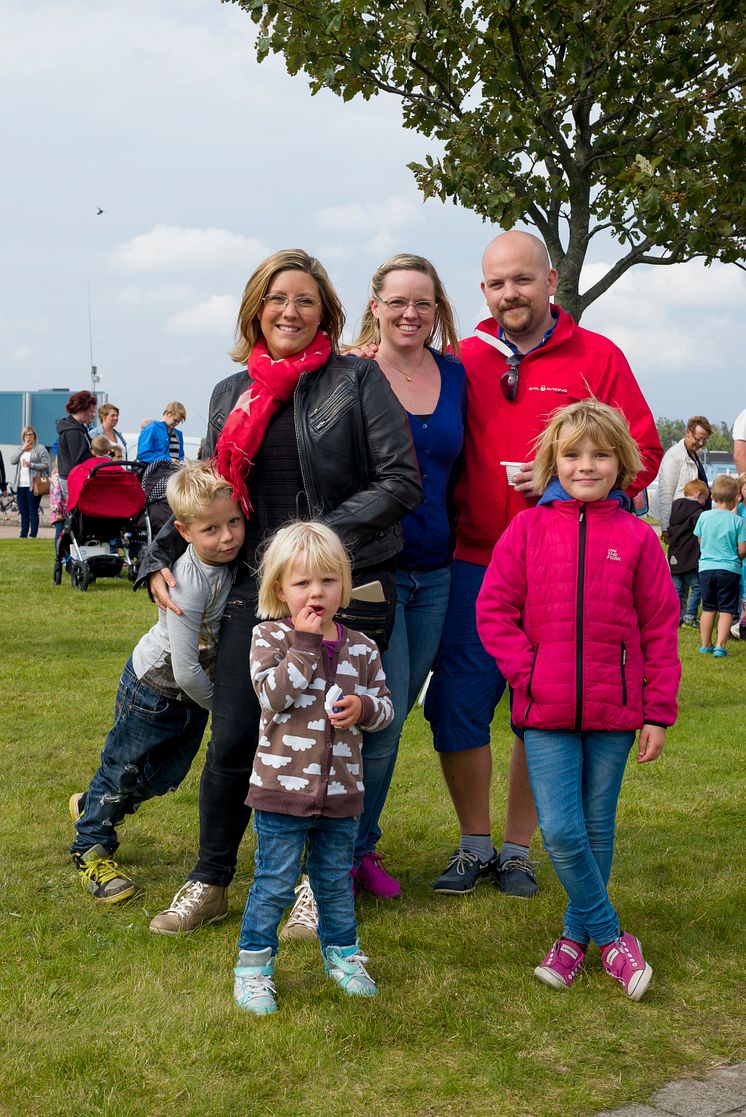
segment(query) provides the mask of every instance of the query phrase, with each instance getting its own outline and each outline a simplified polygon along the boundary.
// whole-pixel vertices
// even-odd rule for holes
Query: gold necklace
[[[388,358],[379,356],[384,362],[402,375],[408,383],[411,383],[413,378],[421,369],[424,363],[426,355],[426,351],[424,349],[419,365],[413,371],[411,375],[396,365]]]

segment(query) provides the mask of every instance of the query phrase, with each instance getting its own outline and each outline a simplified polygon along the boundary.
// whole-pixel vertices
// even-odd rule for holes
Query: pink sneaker
[[[386,900],[401,897],[401,889],[398,881],[383,867],[381,855],[374,852],[366,852],[362,857],[360,863],[353,870],[353,880],[356,892],[365,891],[379,899]]]
[[[564,937],[554,943],[540,965],[535,968],[534,973],[544,983],[554,988],[561,989],[569,989],[582,968],[585,957],[585,951],[577,944]]]
[[[639,940],[630,934],[622,933],[617,939],[606,945],[602,952],[602,963],[607,973],[621,984],[625,992],[631,999],[638,1001],[642,998],[650,982],[653,972],[652,967],[645,961]]]

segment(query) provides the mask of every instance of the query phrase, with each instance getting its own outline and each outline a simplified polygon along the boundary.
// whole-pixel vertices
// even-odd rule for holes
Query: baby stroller
[[[151,541],[152,535],[146,509],[146,496],[140,480],[142,465],[138,463],[123,463],[101,458],[91,458],[71,470],[68,480],[67,515],[58,541],[52,581],[57,585],[61,583],[63,566],[69,570],[72,587],[83,592],[99,577],[117,577],[125,565],[131,582],[136,578],[140,549]],[[136,526],[135,521],[145,510],[145,517],[140,526]]]
[[[180,463],[169,459],[157,459],[147,463],[137,463],[142,469],[141,483],[146,495],[146,504],[140,516],[135,519],[135,525],[145,532],[146,528],[145,520],[149,520],[151,534],[154,538],[171,517],[172,512],[166,498],[166,488],[169,477],[180,468]]]

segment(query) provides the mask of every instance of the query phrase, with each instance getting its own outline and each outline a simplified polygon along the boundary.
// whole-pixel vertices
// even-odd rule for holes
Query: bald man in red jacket
[[[439,654],[424,706],[460,827],[460,843],[434,887],[437,892],[459,894],[473,891],[479,881],[493,878],[506,894],[529,897],[539,890],[527,853],[537,823],[521,737],[515,736],[511,758],[505,840],[498,854],[492,844],[489,802],[491,773],[490,724],[506,682],[476,633],[476,598],[496,541],[516,514],[539,499],[533,484],[533,445],[553,410],[591,395],[625,413],[645,466],[629,493],[633,495],[655,479],[663,452],[652,415],[624,355],[610,340],[578,326],[571,317],[551,302],[558,282],[542,241],[527,232],[511,231],[494,238],[484,253],[482,290],[491,314],[461,346],[461,355],[467,374],[467,420],[462,471],[455,492],[457,528],[450,603]],[[511,485],[503,463],[522,463]]]

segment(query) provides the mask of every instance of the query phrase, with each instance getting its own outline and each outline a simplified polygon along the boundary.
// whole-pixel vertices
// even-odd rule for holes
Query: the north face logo
[[[620,556],[618,552],[615,548],[609,548],[607,555],[607,560],[615,561],[620,562],[621,560]]]

